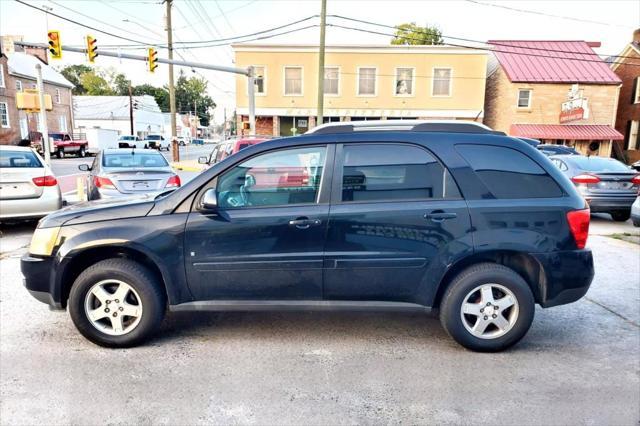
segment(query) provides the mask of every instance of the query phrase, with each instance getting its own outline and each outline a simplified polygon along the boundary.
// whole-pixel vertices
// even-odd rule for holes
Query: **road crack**
[[[625,321],[629,323],[637,328],[640,328],[640,324],[639,324],[632,320],[617,312],[603,304],[592,299],[588,297],[585,297],[586,300],[597,305],[615,315]]]

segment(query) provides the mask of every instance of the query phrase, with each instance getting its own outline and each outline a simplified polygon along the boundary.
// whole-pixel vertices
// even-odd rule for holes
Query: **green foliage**
[[[86,90],[82,85],[80,81],[83,74],[90,72],[92,72],[92,68],[88,66],[84,65],[69,65],[60,70],[61,74],[69,81],[75,86],[72,90],[73,95],[82,95],[86,94]]]
[[[208,126],[210,119],[209,110],[215,108],[216,105],[212,98],[207,94],[207,83],[206,79],[200,77],[194,76],[187,78],[182,70],[176,82],[175,90],[176,96],[176,107],[178,112],[192,111],[197,110],[201,125]]]
[[[414,22],[409,23],[404,23],[396,26],[397,29],[394,37],[391,41],[391,45],[438,45],[443,44],[442,33],[437,27],[433,26],[419,26]]]
[[[109,96],[114,95],[114,92],[105,78],[100,75],[96,74],[94,71],[90,71],[81,75],[80,79],[80,83],[84,90],[86,95],[95,96]]]
[[[154,97],[161,111],[166,112],[170,110],[169,99],[169,91],[165,88],[161,88],[153,86],[149,84],[142,84],[144,85],[139,85],[132,88],[132,93],[134,96],[149,95]]]

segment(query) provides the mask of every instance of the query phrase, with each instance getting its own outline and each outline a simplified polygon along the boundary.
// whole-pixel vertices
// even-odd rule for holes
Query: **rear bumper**
[[[584,195],[592,212],[608,212],[614,210],[626,210],[630,209],[636,198],[635,194],[628,196],[596,196]]]
[[[49,305],[51,309],[64,309],[61,302],[59,293],[54,287],[54,282],[52,278],[53,264],[54,259],[50,257],[39,258],[26,254],[21,259],[21,270],[24,277],[24,285],[31,295],[36,299],[41,302]]]
[[[584,250],[564,251],[551,253],[533,254],[541,265],[544,272],[541,281],[539,300],[540,305],[545,308],[575,302],[586,294],[592,282],[594,275],[594,264],[591,250],[583,249]]]
[[[45,187],[41,196],[37,198],[6,200],[0,200],[0,219],[22,219],[43,217],[55,211],[59,210],[62,206],[62,198],[59,186]]]

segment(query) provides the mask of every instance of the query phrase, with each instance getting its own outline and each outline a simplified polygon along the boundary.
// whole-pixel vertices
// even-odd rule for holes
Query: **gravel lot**
[[[630,224],[615,224],[606,218],[594,218],[589,242],[596,260],[596,280],[586,297],[574,304],[545,310],[538,308],[532,329],[522,342],[512,350],[498,354],[479,354],[466,351],[447,337],[436,319],[412,314],[364,313],[233,313],[169,314],[159,337],[144,347],[124,350],[103,349],[88,342],[76,332],[67,313],[51,312],[22,288],[19,259],[29,241],[32,225],[4,226],[0,244],[0,424],[203,424],[207,423],[302,424],[405,423],[472,424],[596,424],[637,425],[640,420],[640,245],[600,235],[621,232],[638,233]]]

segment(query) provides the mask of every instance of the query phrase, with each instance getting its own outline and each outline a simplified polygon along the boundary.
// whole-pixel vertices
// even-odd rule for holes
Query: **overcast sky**
[[[618,54],[630,40],[633,29],[640,27],[640,0],[553,0],[523,1],[503,0],[328,0],[327,13],[389,25],[413,21],[418,23],[438,26],[445,36],[482,41],[492,39],[510,40],[525,39],[601,41],[603,46],[595,51],[604,56]],[[212,40],[250,34],[320,13],[320,0],[174,0],[173,24],[175,41]],[[165,42],[164,24],[165,6],[158,0],[24,0],[35,6],[52,8],[52,12],[108,32],[149,44]],[[27,41],[46,42],[46,28],[60,30],[63,44],[82,45],[85,35],[92,34],[98,39],[98,45],[131,43],[53,17],[11,0],[0,0],[0,31],[2,35],[24,35]],[[159,86],[167,83],[167,66],[162,64],[154,75],[148,74],[143,63],[99,57],[96,64],[101,67],[115,67],[133,80],[134,84],[149,83]],[[211,71],[198,71],[209,80],[210,93],[218,105],[215,115],[216,121],[221,121],[224,107],[230,112],[234,104],[234,85],[232,75]],[[327,43],[340,44],[358,43],[375,44],[388,44],[391,37],[330,27],[327,31]],[[177,50],[187,60],[232,65],[232,50],[228,47]],[[319,31],[317,27],[265,40],[260,42],[318,43]],[[393,30],[329,17],[327,22],[391,34]],[[85,63],[83,54],[65,53],[59,65]],[[280,31],[317,24],[319,20],[314,19]],[[161,58],[166,55],[166,50],[159,50]]]

